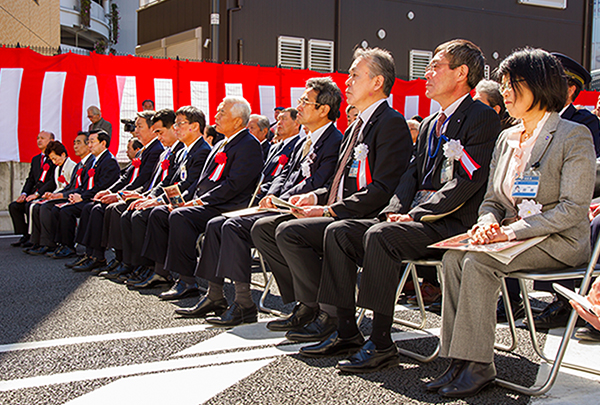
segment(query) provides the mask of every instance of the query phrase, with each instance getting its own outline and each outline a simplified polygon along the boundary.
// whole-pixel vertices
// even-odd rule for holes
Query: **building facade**
[[[0,42],[7,44],[14,45],[19,44],[25,46],[50,47],[58,47],[60,44],[60,17],[59,4],[60,0],[48,0],[44,1],[34,0],[0,0]]]

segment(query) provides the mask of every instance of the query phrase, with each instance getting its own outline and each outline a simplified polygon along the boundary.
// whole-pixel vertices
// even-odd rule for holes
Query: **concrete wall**
[[[60,0],[50,0],[38,1],[38,4],[32,0],[0,0],[0,37],[0,41],[5,44],[13,44],[20,43],[21,45],[51,47],[58,47],[60,44]]]
[[[12,225],[8,212],[8,206],[11,201],[15,200],[20,193],[23,185],[29,173],[30,163],[8,162],[0,162],[0,232],[13,232]]]

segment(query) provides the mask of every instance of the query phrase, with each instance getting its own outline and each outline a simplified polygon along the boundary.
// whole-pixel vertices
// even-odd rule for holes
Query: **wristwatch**
[[[329,209],[329,207],[324,207],[322,216],[325,217],[332,217],[331,213]]]

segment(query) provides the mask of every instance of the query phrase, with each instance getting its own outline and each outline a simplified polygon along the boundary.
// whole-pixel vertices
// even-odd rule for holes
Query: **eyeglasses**
[[[187,121],[181,121],[179,122],[175,122],[173,125],[175,128],[183,126],[185,124],[189,124],[189,122]]]
[[[429,63],[426,68],[426,72],[439,69],[437,68],[444,65],[450,65],[450,63],[448,62],[432,61],[434,62]]]
[[[314,108],[318,108],[323,104],[315,103],[317,102],[312,102],[306,98],[301,98],[297,100],[298,107],[299,106],[303,106],[309,104],[309,105],[313,105],[316,107]]]
[[[500,88],[500,92],[503,93],[508,90],[514,90],[513,85],[515,83],[517,83],[525,81],[524,79],[518,79],[520,80],[515,80],[511,82],[512,81],[507,81],[501,84],[499,90]]]

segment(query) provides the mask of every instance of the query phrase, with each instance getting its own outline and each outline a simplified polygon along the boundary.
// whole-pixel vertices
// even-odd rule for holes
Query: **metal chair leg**
[[[263,292],[259,301],[258,308],[261,312],[272,314],[276,316],[282,316],[283,314],[281,311],[266,307],[264,304],[264,302],[266,298],[270,291],[271,286],[274,281],[274,277],[272,273],[267,282]]]
[[[503,277],[501,280],[502,292],[502,296],[505,308],[507,318],[511,335],[511,339],[512,343],[509,345],[503,345],[496,343],[495,346],[496,349],[509,352],[514,350],[518,344],[518,340],[514,318],[506,284],[505,280]]]
[[[417,302],[421,316],[421,322],[419,323],[408,321],[395,317],[394,319],[394,323],[409,327],[415,329],[421,330],[425,327],[426,323],[426,312],[424,304],[423,299],[419,286],[418,277],[416,267],[413,263],[409,263],[402,276],[399,284],[397,289],[395,303],[403,290],[407,280],[409,273],[412,277],[412,279],[415,286],[415,290]]]

